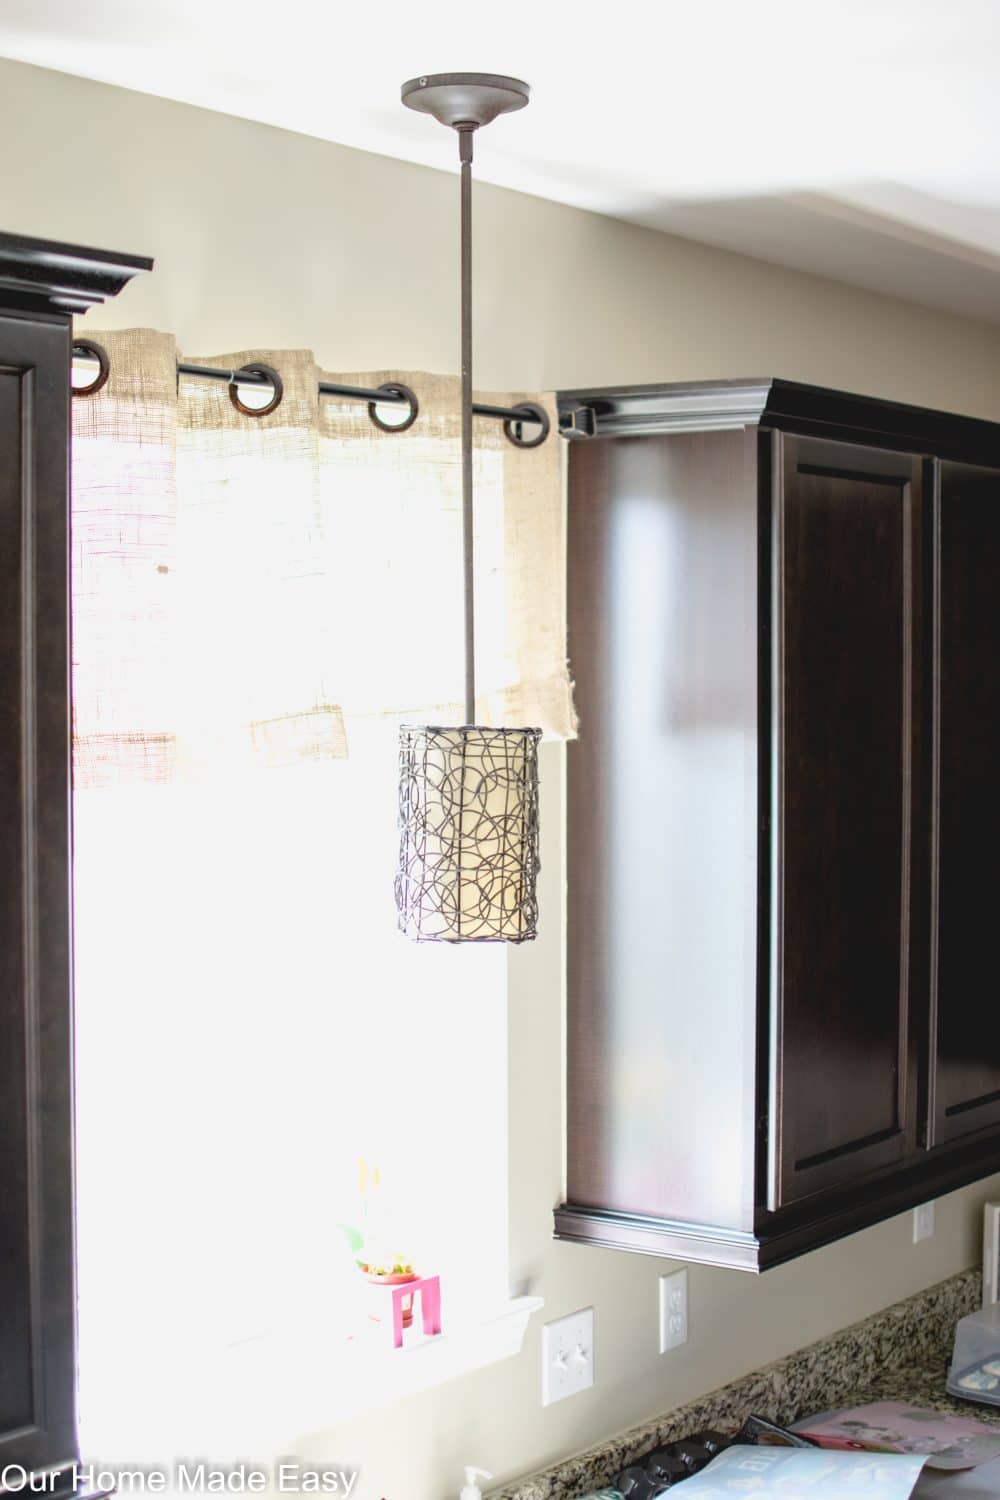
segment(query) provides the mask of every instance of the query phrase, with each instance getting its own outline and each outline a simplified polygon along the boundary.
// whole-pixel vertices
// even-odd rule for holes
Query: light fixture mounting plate
[[[477,73],[445,73],[418,77],[403,83],[401,91],[402,102],[409,108],[430,114],[441,123],[454,128],[465,126],[479,127],[488,124],[501,114],[524,108],[530,100],[530,85],[508,76]]]

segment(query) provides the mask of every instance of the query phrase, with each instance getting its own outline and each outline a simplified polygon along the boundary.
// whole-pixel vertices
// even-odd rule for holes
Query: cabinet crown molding
[[[557,393],[560,431],[573,440],[738,429],[758,427],[819,436],[857,444],[994,465],[1000,463],[1000,423],[767,376],[736,379],[633,386],[591,387]]]
[[[13,307],[37,313],[80,314],[118,294],[136,274],[152,270],[152,258],[97,249],[0,231],[0,297],[5,307]]]

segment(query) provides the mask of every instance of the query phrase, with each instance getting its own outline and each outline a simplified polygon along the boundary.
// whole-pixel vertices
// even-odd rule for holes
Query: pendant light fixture
[[[458,133],[461,182],[461,420],[465,678],[465,723],[458,726],[404,726],[400,732],[399,793],[400,855],[395,887],[399,930],[417,941],[477,942],[492,941],[523,942],[537,935],[536,877],[539,868],[537,747],[542,731],[534,728],[496,728],[477,725],[475,682],[472,390],[471,170],[474,133],[501,114],[525,107],[529,98],[529,86],[516,79],[489,74],[455,73],[418,77],[401,86],[405,106],[429,114]]]

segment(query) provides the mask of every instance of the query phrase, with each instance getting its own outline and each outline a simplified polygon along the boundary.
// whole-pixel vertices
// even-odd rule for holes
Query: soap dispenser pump
[[[476,1482],[478,1478],[492,1479],[492,1474],[482,1469],[471,1466],[465,1466],[466,1484],[460,1491],[459,1500],[482,1500],[482,1492]]]

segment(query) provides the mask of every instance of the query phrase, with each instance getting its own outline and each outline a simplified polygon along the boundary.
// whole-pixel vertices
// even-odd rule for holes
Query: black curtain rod
[[[318,387],[321,395],[334,395],[359,400],[403,404],[408,399],[402,387],[396,386],[386,389],[365,388],[320,381]],[[245,372],[178,363],[178,374],[225,380],[239,384],[258,385],[270,383],[268,376],[259,372]],[[514,421],[541,422],[543,416],[515,408],[507,408],[474,402],[473,410],[478,415]]]
[[[252,364],[237,370],[178,362],[177,375],[226,381],[233,404],[246,415],[263,416],[277,408],[283,394],[283,384],[277,371],[263,364]],[[401,432],[412,426],[419,412],[419,403],[415,392],[401,383],[392,382],[374,389],[320,381],[318,387],[320,394],[368,402],[370,419],[385,432]],[[483,403],[473,403],[473,414],[503,421],[505,434],[515,446],[528,448],[538,446],[548,437],[551,421],[545,409],[532,402],[509,408]],[[110,360],[103,347],[90,339],[76,339],[73,344],[73,354],[98,363],[98,374],[89,384],[72,388],[74,396],[92,395],[105,384],[110,374]],[[240,386],[272,386],[275,395],[266,406],[258,408],[244,406],[237,391]],[[397,423],[386,423],[379,416],[375,407],[384,404],[409,405],[408,417]],[[529,437],[522,435],[525,424],[539,429]]]

